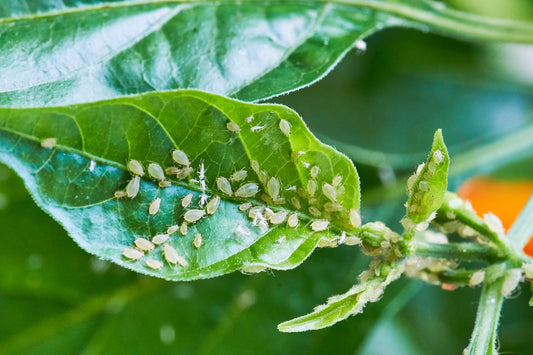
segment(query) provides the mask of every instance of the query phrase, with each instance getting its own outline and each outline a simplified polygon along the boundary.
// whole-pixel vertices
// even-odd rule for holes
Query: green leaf
[[[316,307],[312,313],[296,318],[278,325],[278,329],[283,332],[299,332],[324,328],[330,326],[351,316],[362,312],[362,311],[367,302],[374,302],[378,300],[382,294],[386,286],[398,278],[403,273],[403,265],[400,263],[383,263],[374,270],[370,270],[365,272],[360,275],[360,283],[356,285],[344,294],[330,297],[326,304]]]
[[[117,0],[76,2],[72,5],[50,0],[37,0],[28,4],[13,0],[6,0],[0,7],[1,58],[0,105],[14,107],[54,106],[93,101],[152,91],[194,88],[251,101],[263,99],[306,86],[325,76],[353,45],[364,48],[364,43],[358,41],[376,31],[391,26],[403,26],[468,38],[514,41],[532,43],[533,25],[526,23],[490,20],[436,6],[421,0],[387,1],[356,0],[332,2],[312,1],[267,2],[227,1],[222,2],[137,0],[125,2]]]
[[[408,182],[409,188],[409,197],[407,203],[407,216],[415,223],[419,223],[428,219],[432,213],[436,211],[442,204],[447,185],[447,178],[449,162],[449,158],[447,150],[443,140],[441,130],[438,130],[435,134],[432,147],[426,163],[416,174],[412,176]]]
[[[353,230],[348,211],[359,212],[359,179],[351,161],[333,149],[320,143],[311,135],[298,115],[284,106],[248,104],[196,91],[179,91],[131,97],[82,105],[39,109],[0,109],[0,159],[15,170],[23,179],[38,204],[60,222],[79,245],[89,252],[139,272],[174,280],[186,280],[212,277],[241,269],[252,271],[263,268],[288,269],[299,265],[311,252],[322,237],[332,241],[340,230]],[[133,198],[115,197],[115,192],[123,190],[135,178],[125,168],[131,158],[141,162],[146,172],[147,165],[155,163],[165,168],[176,166],[171,155],[176,148],[185,151],[193,171],[185,180],[166,174],[171,186],[164,188],[158,187],[160,183],[146,174],[141,180],[139,193]],[[185,261],[165,262],[162,252],[163,245],[157,246],[138,261],[132,261],[122,255],[140,237],[151,239],[156,235],[165,233],[170,226],[181,226],[184,221],[190,222],[185,237],[179,231],[171,235],[168,244],[174,247]],[[202,201],[202,195],[211,201],[217,196],[222,198],[218,208],[212,215],[208,213],[196,222],[185,214],[193,210],[209,210]],[[248,172],[246,179],[232,183],[232,197],[220,190],[217,181],[221,176],[231,180],[231,174],[242,169]],[[236,197],[238,189],[246,184],[259,188],[259,192],[250,197]],[[258,213],[241,212],[238,206],[247,201],[258,207]],[[334,205],[323,193],[323,186],[329,186],[336,194],[337,201]],[[285,213],[297,213],[299,225],[289,227]],[[154,270],[145,265],[148,258],[163,262],[162,269]],[[281,184],[279,194],[266,186],[273,177]],[[160,211],[152,215],[149,206],[160,197]],[[279,223],[263,218],[269,213],[278,213]],[[184,209],[182,199],[192,193],[192,202]],[[309,183],[317,187],[312,198],[307,191]],[[202,245],[192,245],[198,233],[202,236]],[[282,122],[290,126],[290,133],[279,129]],[[229,122],[240,126],[227,129]],[[298,211],[294,204],[297,199],[301,207]]]

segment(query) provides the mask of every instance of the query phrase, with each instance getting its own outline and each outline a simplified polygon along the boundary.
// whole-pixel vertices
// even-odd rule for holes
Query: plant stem
[[[528,241],[533,233],[533,193],[529,199],[526,205],[508,232],[507,236],[512,246],[517,254],[523,255],[522,249]]]
[[[414,255],[418,256],[440,258],[451,260],[470,261],[484,261],[490,264],[505,260],[505,257],[501,255],[497,249],[488,245],[469,243],[453,243],[443,244],[423,242],[418,241],[414,243],[415,250]]]
[[[518,266],[522,264],[523,260],[522,255],[517,254],[505,236],[499,234],[490,228],[484,220],[479,217],[472,211],[468,209],[463,205],[456,207],[452,207],[452,201],[459,199],[454,193],[446,192],[444,201],[439,211],[446,213],[450,212],[454,215],[456,220],[469,227],[488,239],[497,247],[507,260],[514,263]]]
[[[501,277],[492,282],[484,284],[480,298],[475,324],[470,343],[466,349],[465,354],[474,355],[496,354],[495,345],[497,330],[503,299],[502,291],[505,278]]]

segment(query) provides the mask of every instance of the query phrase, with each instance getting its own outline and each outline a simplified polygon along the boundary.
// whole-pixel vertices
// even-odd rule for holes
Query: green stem
[[[486,224],[484,220],[479,217],[472,211],[463,206],[455,207],[450,206],[450,202],[460,198],[456,195],[450,192],[446,192],[444,201],[439,211],[446,213],[446,212],[450,212],[454,214],[456,220],[469,227],[488,239],[504,254],[506,259],[519,265],[521,265],[523,261],[522,256],[515,253],[515,251],[508,241],[506,237],[495,232]]]
[[[418,241],[414,243],[414,255],[418,256],[440,258],[451,260],[468,261],[483,261],[491,264],[496,262],[505,260],[505,257],[502,256],[496,248],[486,245],[470,243],[453,243],[443,244],[423,242]]]
[[[511,227],[507,235],[510,242],[516,253],[520,255],[523,255],[522,249],[531,237],[533,233],[533,193],[529,199],[526,205],[522,211],[517,219]]]
[[[478,355],[497,354],[495,347],[499,318],[503,302],[503,298],[502,291],[505,277],[500,277],[493,282],[484,284],[479,303],[475,324],[470,343],[466,349],[465,354],[474,355]]]

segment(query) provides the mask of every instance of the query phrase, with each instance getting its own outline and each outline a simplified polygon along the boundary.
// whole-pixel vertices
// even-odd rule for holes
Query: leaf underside
[[[40,109],[0,109],[0,159],[20,175],[37,203],[63,225],[75,241],[88,252],[139,272],[174,280],[186,280],[212,277],[248,267],[252,271],[264,267],[287,269],[297,266],[309,255],[321,238],[332,240],[340,230],[351,230],[348,215],[350,209],[359,210],[359,179],[351,161],[331,148],[320,143],[311,135],[298,115],[284,106],[248,104],[201,92],[184,90],[175,92],[155,93],[81,105]],[[206,208],[200,201],[203,193],[211,199],[217,194],[222,199],[215,214],[205,216],[195,223],[189,223],[187,234],[173,233],[168,242],[188,264],[183,266],[165,261],[161,244],[140,259],[133,262],[122,255],[125,248],[131,247],[138,236],[149,239],[166,231],[169,226],[183,224],[185,211]],[[125,167],[130,159],[138,160],[146,168],[149,163],[158,163],[163,169],[177,165],[172,159],[173,149],[184,150],[194,171],[184,180],[167,174],[172,186],[158,188],[158,182],[146,175],[141,179],[140,191],[135,198],[114,198],[115,191],[123,191],[133,176]],[[219,190],[216,182],[218,177],[229,177],[241,168],[248,172],[244,180],[232,183],[233,192],[246,183],[256,183],[260,191],[250,199],[229,196]],[[279,224],[268,223],[260,216],[249,217],[249,211],[240,212],[239,205],[250,201],[255,206],[269,206],[273,212],[299,213],[297,227],[289,227],[286,220]],[[342,182],[336,187],[339,209],[328,213],[324,207],[329,201],[320,188],[325,183],[331,184],[335,176],[342,176]],[[265,178],[277,178],[281,185],[279,197],[275,203],[270,199]],[[149,205],[156,197],[161,199],[160,211],[154,215],[149,215]],[[145,264],[148,258],[164,262],[160,270],[151,269]],[[307,191],[308,180],[316,181],[318,188],[312,198]],[[290,125],[289,137],[279,129],[281,117]],[[330,222],[327,228],[312,227],[311,223],[319,219]],[[180,202],[189,193],[193,194],[192,202],[186,209]],[[308,212],[312,203],[321,212],[320,218]],[[240,133],[227,129],[229,121],[240,126]],[[203,241],[200,247],[193,246],[193,239],[200,233]],[[255,173],[251,165],[252,159],[258,162],[259,170]],[[57,138],[54,147],[46,147],[51,138]],[[310,173],[316,165],[319,169],[316,178]],[[301,204],[300,210],[293,205],[296,198]]]

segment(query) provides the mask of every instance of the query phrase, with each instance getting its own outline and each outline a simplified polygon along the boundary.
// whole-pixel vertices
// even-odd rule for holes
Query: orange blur
[[[500,218],[505,229],[508,230],[525,206],[530,196],[533,192],[533,181],[507,181],[495,179],[487,177],[474,177],[464,182],[456,192],[462,199],[469,200],[477,214],[481,217],[489,211]],[[533,258],[533,234],[523,249],[524,253]]]

